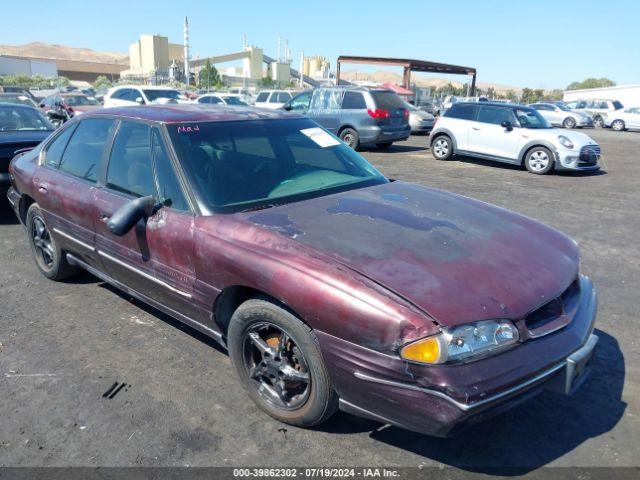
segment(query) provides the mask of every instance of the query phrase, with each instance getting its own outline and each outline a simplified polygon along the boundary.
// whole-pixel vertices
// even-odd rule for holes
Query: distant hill
[[[100,52],[85,48],[81,48],[38,42],[34,42],[24,45],[0,45],[0,54],[28,57],[65,60],[70,60],[119,64],[124,65],[129,65],[129,56],[124,54],[111,52]]]
[[[383,83],[390,82],[398,84],[402,84],[402,75],[394,72],[384,71],[377,71],[372,73],[357,71],[346,71],[341,73],[341,78],[348,81],[369,81],[377,83]],[[420,87],[440,87],[450,83],[456,87],[461,87],[466,80],[462,81],[453,81],[442,78],[426,78],[413,73],[411,77],[411,82]],[[479,88],[486,89],[493,87],[496,92],[505,92],[509,90],[513,90],[517,93],[521,92],[521,87],[516,87],[484,82],[478,82],[477,85]],[[460,78],[464,78],[462,75]]]

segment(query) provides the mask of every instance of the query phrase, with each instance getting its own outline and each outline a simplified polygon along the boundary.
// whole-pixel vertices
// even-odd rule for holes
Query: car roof
[[[224,106],[214,106],[199,104],[169,104],[167,105],[149,105],[106,108],[95,110],[82,115],[82,119],[91,117],[112,116],[164,123],[217,122],[251,120],[297,118],[305,118],[302,114],[280,110],[271,110],[252,107]]]
[[[509,108],[527,108],[531,109],[532,107],[523,104],[511,103],[498,102],[486,101],[479,102],[458,102],[453,105],[452,108],[458,105],[463,105],[486,106],[493,106]]]

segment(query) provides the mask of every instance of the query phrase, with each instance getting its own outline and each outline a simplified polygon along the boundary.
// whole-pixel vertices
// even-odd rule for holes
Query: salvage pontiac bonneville
[[[455,194],[386,178],[359,155],[307,118],[293,113],[246,108],[166,105],[107,109],[87,113],[69,122],[44,143],[12,160],[10,202],[25,226],[37,266],[48,279],[62,280],[81,268],[225,344],[240,379],[254,403],[276,419],[298,426],[316,426],[339,409],[417,431],[443,437],[506,409],[548,388],[571,394],[586,378],[597,338],[593,333],[597,296],[590,280],[580,274],[578,245],[559,232],[517,214]]]

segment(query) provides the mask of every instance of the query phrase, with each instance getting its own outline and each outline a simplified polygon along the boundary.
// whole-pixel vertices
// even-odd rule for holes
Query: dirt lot
[[[601,294],[597,333],[600,337],[593,376],[571,400],[548,393],[458,437],[446,440],[427,437],[342,414],[314,431],[282,426],[257,410],[242,391],[225,353],[199,334],[142,305],[88,275],[67,283],[51,283],[38,273],[31,258],[23,229],[17,224],[5,201],[0,200],[0,466],[31,465],[222,465],[255,466],[390,465],[398,466],[447,465],[474,472],[494,466],[520,466],[524,472],[543,466],[638,466],[640,388],[638,324],[640,281],[640,210],[639,167],[640,133],[587,132],[603,145],[605,171],[595,175],[557,175],[538,177],[518,168],[468,159],[438,163],[425,149],[426,137],[415,137],[386,151],[363,152],[365,156],[390,177],[442,188],[512,209],[559,228],[576,239],[582,248],[582,271],[593,278]],[[101,396],[116,382],[128,384],[111,399]]]

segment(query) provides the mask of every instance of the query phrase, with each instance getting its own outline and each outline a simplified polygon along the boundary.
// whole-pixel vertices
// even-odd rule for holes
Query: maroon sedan
[[[340,409],[417,431],[444,436],[504,410],[548,388],[571,394],[586,378],[597,337],[592,334],[596,310],[596,293],[590,280],[580,274],[577,243],[561,233],[515,213],[441,190],[387,179],[358,154],[309,119],[293,113],[236,108],[171,105],[107,109],[87,113],[69,122],[39,147],[12,160],[9,200],[26,229],[38,269],[47,277],[57,281],[83,269],[206,334],[226,346],[242,383],[257,406],[281,421],[301,426],[318,425]]]

